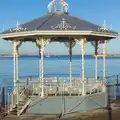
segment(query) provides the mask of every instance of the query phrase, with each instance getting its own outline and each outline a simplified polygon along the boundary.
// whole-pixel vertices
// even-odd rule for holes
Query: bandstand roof
[[[109,39],[116,38],[118,35],[118,33],[112,30],[108,29],[107,29],[105,24],[102,26],[97,25],[78,17],[72,16],[65,10],[59,10],[61,11],[55,10],[57,11],[52,11],[52,8],[50,12],[47,14],[43,16],[33,20],[25,23],[23,24],[17,24],[17,26],[8,30],[7,30],[0,34],[0,37],[4,39],[9,39],[13,40],[16,38],[21,38],[24,40],[32,40],[37,36],[85,36],[90,40]],[[60,0],[55,0],[58,1],[62,1]]]

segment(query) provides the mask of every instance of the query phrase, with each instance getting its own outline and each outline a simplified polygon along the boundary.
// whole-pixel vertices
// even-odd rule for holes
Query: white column
[[[17,46],[17,50],[16,59],[16,67],[17,73],[16,71],[17,75],[16,77],[17,79],[17,83],[19,80],[19,71],[18,73],[19,65],[18,61],[19,57],[18,48]]]
[[[98,55],[95,55],[95,78],[97,82],[98,76]]]
[[[106,41],[103,41],[103,81],[106,82]]]
[[[81,65],[82,63],[82,73],[81,78],[82,76],[82,81],[84,81],[84,39],[81,39],[81,54],[82,58],[81,63],[82,61]]]
[[[14,65],[14,87],[16,87],[16,84],[19,80],[18,76],[19,78],[18,71],[18,49],[21,43],[20,41],[14,41],[13,44],[13,51]]]
[[[44,41],[45,40],[41,39],[41,44],[42,42],[41,47],[41,89],[42,89],[41,93],[41,97],[44,97]]]
[[[98,41],[95,41],[95,78],[97,82],[98,76]]]
[[[42,38],[37,38],[36,43],[36,44],[39,48],[39,52],[41,53],[39,53],[41,58],[40,63],[40,81],[41,93],[41,97],[44,97],[45,96],[44,91],[44,47],[49,41],[49,40]]]
[[[77,43],[78,41],[81,46],[81,52],[82,58],[81,62],[82,66],[82,71],[81,75],[82,81],[82,95],[85,95],[85,81],[84,68],[84,46],[86,42],[86,38],[79,38],[74,40],[76,41]],[[81,84],[81,81],[80,82]]]
[[[104,39],[103,44],[103,81],[105,84],[104,85],[104,89],[103,89],[106,94],[105,97],[105,104],[107,107],[108,99],[107,91],[106,80],[106,41]]]
[[[69,48],[70,60],[70,85],[72,82],[72,48],[71,44]]]
[[[38,46],[39,50],[39,73],[40,83],[41,85],[41,70],[42,72],[41,65],[41,46]]]
[[[13,94],[16,94],[17,98],[17,104],[19,100],[19,87],[18,80],[19,82],[18,68],[18,49],[22,42],[18,41],[14,41],[13,44],[13,57],[14,61],[13,59],[14,63],[14,89]]]
[[[81,65],[82,63],[82,76],[81,74],[82,80],[82,95],[85,95],[85,88],[84,83],[85,85],[85,80],[84,67],[84,47],[86,40],[86,38],[82,38],[80,41],[81,45],[81,52],[82,58],[81,63],[82,61]]]
[[[14,62],[13,60],[14,64],[14,89],[16,87],[17,77],[18,76],[17,73],[18,75],[17,70],[17,54],[16,56],[17,52],[16,43],[14,41],[13,46],[13,54]]]

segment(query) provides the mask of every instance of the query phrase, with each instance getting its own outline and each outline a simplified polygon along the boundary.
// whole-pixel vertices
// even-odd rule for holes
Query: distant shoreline
[[[0,56],[0,58],[12,58],[14,56]]]
[[[18,57],[39,57],[39,55],[21,55]],[[3,55],[1,56],[0,57],[1,58],[13,58],[13,56],[11,55],[6,56],[8,55]],[[113,54],[109,54],[109,55],[106,56],[108,57],[120,57],[120,55]],[[51,55],[48,57],[55,57],[66,56],[70,56],[68,55]],[[95,55],[91,54],[87,54],[84,56],[88,56],[95,57]],[[80,55],[71,55],[74,56],[82,56]],[[98,55],[98,57],[102,57],[102,55]],[[47,57],[47,55],[44,56]]]

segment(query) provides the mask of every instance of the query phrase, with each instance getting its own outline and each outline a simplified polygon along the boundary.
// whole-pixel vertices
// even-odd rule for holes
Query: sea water
[[[44,57],[44,72],[45,76],[59,76],[68,75],[69,77],[69,65],[70,59],[69,61],[69,56],[52,56],[50,57]],[[21,56],[19,59],[19,78],[22,79],[32,77],[39,77],[40,70],[39,69],[40,65],[39,56]],[[13,58],[0,58],[0,85],[5,84],[13,86]],[[118,75],[118,73],[120,78],[120,75],[120,57],[107,57],[106,62],[106,74],[107,76]],[[88,78],[94,78],[95,76],[95,57],[88,55],[90,56],[85,56],[85,77]],[[73,56],[72,59],[72,74],[75,75],[81,75],[81,56]],[[103,61],[102,57],[99,57],[98,60],[98,76],[102,77],[103,73]],[[119,90],[117,90],[117,95],[120,95]],[[119,78],[119,83],[120,81],[120,79]]]

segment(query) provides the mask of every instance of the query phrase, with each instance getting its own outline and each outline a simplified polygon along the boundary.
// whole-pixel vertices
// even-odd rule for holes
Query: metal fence
[[[4,87],[1,87],[0,90],[0,105],[1,107],[4,106],[4,100],[5,102],[4,97]]]
[[[114,76],[110,76],[106,78],[107,86],[108,100],[111,102],[115,100],[116,100],[116,87],[118,84],[118,75],[112,75]]]

